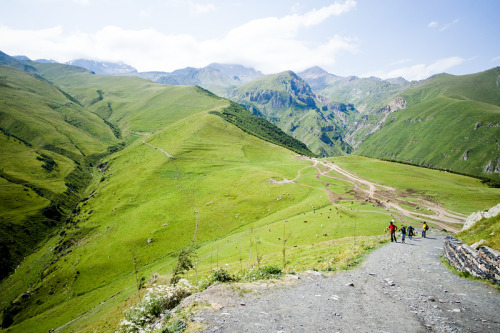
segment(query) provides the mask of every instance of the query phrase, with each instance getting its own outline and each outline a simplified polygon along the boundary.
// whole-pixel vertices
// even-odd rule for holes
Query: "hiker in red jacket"
[[[388,228],[390,232],[391,236],[391,242],[397,242],[396,231],[397,231],[397,227],[393,223],[394,220],[392,220]]]

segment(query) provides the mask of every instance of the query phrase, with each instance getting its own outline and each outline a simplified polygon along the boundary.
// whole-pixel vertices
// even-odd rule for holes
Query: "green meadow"
[[[229,122],[220,116],[232,104],[198,87],[166,86],[134,78],[97,76],[70,66],[38,64],[38,72],[45,80],[6,68],[1,92],[10,106],[0,117],[3,132],[0,141],[2,152],[0,187],[2,235],[23,237],[31,242],[19,254],[22,260],[13,273],[0,282],[0,307],[3,319],[11,322],[5,332],[41,332],[54,328],[58,332],[108,332],[117,330],[125,309],[138,301],[137,281],[169,281],[181,250],[191,246],[195,249],[196,265],[186,276],[194,285],[206,278],[217,268],[223,268],[234,275],[266,265],[277,265],[289,273],[310,270],[334,271],[353,267],[362,260],[364,254],[388,240],[384,231],[391,217],[385,209],[357,197],[353,185],[340,176],[284,147],[261,139],[274,137],[276,143],[296,143],[275,128],[256,122],[249,128],[241,128],[240,110],[228,112]],[[425,198],[462,214],[489,208],[497,203],[500,191],[487,187],[477,179],[357,156],[343,156],[331,160],[363,178],[396,188],[413,200]],[[15,98],[24,99],[26,110],[36,107],[39,122],[29,125],[27,112],[15,112]],[[30,89],[14,88],[15,76],[33,85]],[[45,226],[42,237],[31,239],[38,225]],[[30,137],[27,126],[33,126],[36,134]],[[48,219],[60,211],[64,218]],[[55,101],[60,106],[52,108],[46,105]]]

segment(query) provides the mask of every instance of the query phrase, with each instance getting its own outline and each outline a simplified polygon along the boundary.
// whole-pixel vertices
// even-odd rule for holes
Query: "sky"
[[[139,71],[171,71],[189,66],[200,68],[212,63],[239,64],[270,74],[288,70],[299,72],[316,65],[335,75],[386,78],[403,77],[408,80],[420,80],[442,72],[457,75],[477,73],[500,65],[500,0],[249,0],[0,0],[0,51],[12,56],[24,55],[33,60],[48,59],[63,62],[81,58],[124,63],[132,66]]]

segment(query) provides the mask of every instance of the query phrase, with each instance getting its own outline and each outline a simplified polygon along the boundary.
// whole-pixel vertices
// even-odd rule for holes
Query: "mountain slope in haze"
[[[105,62],[98,61],[85,59],[77,59],[65,63],[69,65],[81,67],[91,71],[96,74],[105,75],[118,75],[135,73],[138,71],[131,66],[123,63]]]
[[[375,77],[365,78],[360,78],[355,76],[345,77],[340,77],[329,73],[319,67],[314,67],[297,74],[302,78],[310,85],[312,90],[319,94],[328,98],[333,101],[341,103],[352,104],[362,115],[371,113],[383,107],[393,100],[402,92],[419,83],[415,82],[408,82],[402,78],[383,80]]]
[[[366,137],[356,150],[357,154],[409,163],[459,172],[476,176],[500,180],[500,145],[498,141],[500,137],[500,68],[498,67],[481,73],[459,76],[443,74],[433,76],[420,85],[401,94],[401,98],[409,107],[393,113],[385,120],[378,131]]]
[[[252,68],[248,68],[241,65],[237,65],[213,63],[203,68],[196,68],[188,67],[184,69],[177,70],[171,73],[166,73],[153,81],[164,84],[187,85],[198,85],[214,93],[219,96],[226,97],[231,90],[240,85],[262,76],[262,73],[256,71]]]
[[[316,154],[323,156],[341,155],[350,152],[351,148],[342,139],[346,126],[355,113],[353,106],[344,104],[333,104],[327,99],[314,93],[306,82],[291,71],[287,71],[278,74],[268,75],[252,81],[235,89],[231,93],[230,98],[249,109],[255,114],[263,117],[275,124],[283,130],[303,142]]]

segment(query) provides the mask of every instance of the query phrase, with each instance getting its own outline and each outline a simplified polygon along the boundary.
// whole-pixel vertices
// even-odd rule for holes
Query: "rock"
[[[436,300],[434,297],[430,296],[429,298],[428,296],[428,301],[435,302]]]
[[[150,237],[147,241],[148,244],[152,242],[152,240]]]
[[[477,249],[486,243],[487,242],[483,239],[481,239],[481,240],[471,245],[472,248]]]
[[[346,286],[354,287],[354,283],[350,282],[345,285]]]
[[[496,216],[500,213],[500,203],[495,206],[491,208],[487,211],[480,211],[473,213],[467,217],[467,218],[462,229],[462,231],[466,230],[473,226],[475,223],[483,218],[488,218]]]
[[[191,321],[196,322],[204,322],[205,320],[205,318],[199,317],[193,317],[191,320]]]
[[[315,271],[311,270],[308,270],[304,272],[310,275],[317,276],[322,276],[324,275],[320,272]]]
[[[469,149],[467,149],[463,154],[461,158],[462,161],[467,161],[469,158],[469,153],[472,151]]]
[[[383,280],[386,282],[391,286],[395,286],[395,282],[387,278]]]

